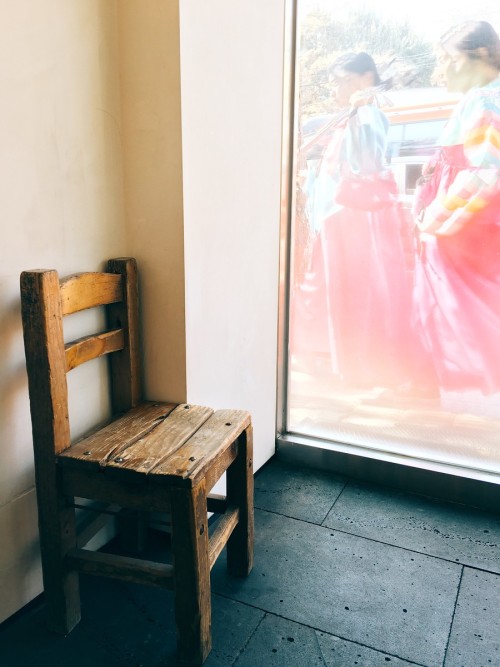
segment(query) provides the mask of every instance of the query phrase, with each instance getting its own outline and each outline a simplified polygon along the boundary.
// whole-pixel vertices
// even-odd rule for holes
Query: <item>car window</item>
[[[445,118],[436,120],[419,121],[390,126],[388,136],[388,154],[391,159],[399,157],[416,156],[428,156],[432,154],[436,145],[439,136],[446,122]]]

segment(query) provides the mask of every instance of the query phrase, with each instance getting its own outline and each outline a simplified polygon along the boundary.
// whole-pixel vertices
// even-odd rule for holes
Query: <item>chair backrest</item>
[[[60,280],[56,270],[42,270],[26,271],[21,274],[21,304],[26,361],[28,376],[35,460],[40,456],[52,458],[71,445],[68,410],[68,395],[66,373],[83,363],[104,355],[109,355],[111,406],[115,414],[136,406],[142,398],[139,363],[140,357],[139,342],[137,267],[134,258],[109,259],[106,272],[92,272],[75,274]],[[106,330],[65,344],[63,330],[63,317],[98,305],[106,308]]]

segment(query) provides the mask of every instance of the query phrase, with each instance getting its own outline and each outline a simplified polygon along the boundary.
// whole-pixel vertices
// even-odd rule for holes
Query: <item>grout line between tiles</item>
[[[263,616],[262,617],[254,629],[254,630],[249,636],[246,641],[238,652],[238,653],[234,660],[231,664],[231,667],[235,667],[239,659],[244,652],[248,646],[251,640],[254,636],[260,627],[262,623],[269,613],[264,610],[259,610],[263,612]],[[220,597],[225,597],[225,596],[220,595],[219,593]],[[251,604],[246,606],[252,606]]]
[[[398,655],[390,653],[384,650],[368,644],[363,643],[341,635],[335,635],[323,629],[304,623],[298,621],[284,615],[269,611],[248,602],[219,593],[214,593],[214,595],[263,612],[264,616],[261,620],[251,636],[253,637],[263,621],[265,617],[272,616],[301,626],[323,634],[332,637],[342,640],[355,645],[363,647],[406,662],[417,667],[429,667],[423,663],[419,663]],[[246,643],[244,648],[240,652],[237,661],[248,644],[250,638]],[[235,667],[236,661],[230,666]]]
[[[454,607],[453,608],[453,612],[452,616],[447,640],[443,660],[442,667],[444,667],[446,660],[448,650],[451,637],[452,630],[456,611],[458,600],[459,595],[461,587],[465,566],[462,566],[462,570],[460,575],[460,579],[458,584]]]
[[[324,522],[333,508],[336,504],[346,488],[349,483],[349,479],[346,479],[346,480],[343,486],[338,495],[322,520],[320,525],[323,526]]]
[[[261,511],[272,514],[285,517],[293,520],[298,521],[324,529],[348,535],[390,547],[432,558],[448,563],[452,564],[458,567],[467,567],[479,571],[495,575],[500,577],[500,572],[489,570],[484,567],[469,564],[435,555],[407,547],[397,545],[353,532],[331,527],[302,519],[298,519],[295,517],[271,510],[255,507]]]
[[[319,527],[325,527],[313,521],[310,521],[306,519],[298,519],[296,517],[271,510],[260,507],[257,505],[253,506],[260,511],[266,512],[274,515],[281,516],[299,521],[311,525]]]
[[[469,563],[456,563],[462,565],[465,570],[465,568],[470,569],[479,572],[490,574],[499,578],[500,580],[500,572],[496,571],[489,570],[482,567],[477,566],[468,564]],[[449,561],[452,562],[454,561]]]
[[[322,649],[318,638],[318,634],[316,630],[313,630],[313,632],[316,644],[323,662],[324,667],[327,667],[325,656]]]
[[[470,565],[461,561],[454,560],[415,549],[394,544],[355,533],[353,533],[336,528],[329,528],[326,526],[319,526],[321,527],[341,533],[368,540],[382,545],[399,549],[412,553],[439,560],[460,567],[466,567],[483,572],[495,575],[500,577],[500,573],[492,570],[485,569],[485,567]]]

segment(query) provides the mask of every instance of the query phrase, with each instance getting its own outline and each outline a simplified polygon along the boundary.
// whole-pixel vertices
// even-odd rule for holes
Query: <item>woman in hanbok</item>
[[[388,120],[377,104],[377,91],[381,83],[374,61],[367,53],[351,53],[338,58],[332,69],[332,81],[337,105],[345,110],[339,115],[322,157],[307,185],[309,219],[316,234],[309,277],[299,288],[297,312],[302,315],[316,339],[328,340],[330,372],[348,386],[362,388],[381,387],[395,389],[411,382],[417,372],[418,342],[410,326],[411,298],[411,268],[408,262],[408,235],[410,227],[401,204],[397,200],[397,188],[386,163]],[[295,320],[298,331],[305,323]]]
[[[500,391],[500,80],[500,39],[488,22],[474,21],[462,24],[448,31],[441,40],[438,73],[446,82],[449,91],[464,93],[463,99],[458,104],[439,141],[440,148],[430,164],[424,168],[422,181],[418,189],[415,210],[419,232],[420,259],[417,263],[415,301],[423,339],[433,361],[440,385],[446,391],[477,389],[488,395]]]

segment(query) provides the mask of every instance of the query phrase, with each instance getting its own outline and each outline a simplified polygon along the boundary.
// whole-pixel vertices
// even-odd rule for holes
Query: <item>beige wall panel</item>
[[[178,9],[176,1],[152,0],[125,0],[119,4],[119,29],[121,49],[122,116],[124,129],[125,173],[125,195],[130,252],[138,258],[141,279],[146,389],[150,397],[182,402],[186,399],[185,348],[184,246],[182,189],[181,118]]]
[[[37,524],[33,485],[33,463],[27,387],[19,305],[19,273],[26,268],[56,268],[63,274],[79,270],[98,269],[109,256],[123,255],[127,249],[124,220],[116,13],[115,0],[25,0],[0,2],[0,84],[3,102],[0,106],[0,215],[2,222],[2,260],[0,266],[0,513],[1,566],[0,571],[0,621],[40,591],[41,581],[36,548]],[[71,377],[71,410],[77,432],[106,412],[107,404],[99,363]],[[90,378],[96,382],[96,391],[84,401],[78,396],[80,385]]]

